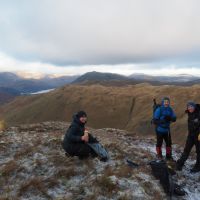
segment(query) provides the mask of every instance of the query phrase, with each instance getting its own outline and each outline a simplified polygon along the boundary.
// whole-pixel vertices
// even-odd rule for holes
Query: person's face
[[[86,123],[87,121],[87,117],[85,116],[81,117],[80,118],[80,122],[82,123]]]
[[[191,114],[192,113],[195,111],[195,108],[192,106],[188,106],[188,110]]]
[[[164,100],[163,104],[164,104],[165,107],[169,107],[170,102],[168,101],[170,100]]]

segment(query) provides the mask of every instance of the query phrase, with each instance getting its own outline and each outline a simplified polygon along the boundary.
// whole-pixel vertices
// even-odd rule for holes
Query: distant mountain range
[[[143,74],[137,73],[135,73],[131,75],[128,77],[138,80],[142,80],[151,81],[168,82],[172,82],[176,83],[181,82],[179,83],[183,82],[181,83],[188,82],[198,80],[200,79],[200,77],[184,74],[182,74],[174,76],[154,76]]]
[[[93,71],[95,72],[89,72],[79,77],[74,81],[71,83],[76,84],[92,84],[96,83],[107,84],[109,85],[109,82],[112,86],[114,84],[118,85],[122,84],[123,85],[128,85],[128,84],[132,85],[142,83],[148,83],[154,85],[179,85],[188,86],[200,83],[200,77],[196,76],[186,75],[188,74],[182,74],[174,76],[152,76],[144,74],[140,74],[136,73],[129,76],[125,76],[117,74],[109,73],[103,73],[97,72]]]
[[[47,76],[43,78],[39,79],[27,79],[20,77],[13,73],[7,72],[2,72],[4,73],[0,73],[0,104],[7,102],[11,100],[15,97],[20,95],[21,94],[25,94],[37,92],[42,90],[46,90],[54,88],[57,88],[70,83],[75,80],[78,76],[64,76],[56,78],[52,78]]]
[[[144,74],[140,74],[136,73],[129,76],[119,75],[121,74],[107,73],[103,73],[92,71],[94,72],[89,72],[84,74],[80,76],[64,76],[56,78],[49,77],[47,76],[43,78],[37,79],[26,79],[19,76],[13,73],[8,72],[0,73],[0,104],[5,103],[11,101],[15,97],[21,94],[29,94],[51,89],[58,88],[67,84],[78,84],[85,85],[100,84],[106,86],[116,86],[133,85],[141,83],[148,83],[152,85],[170,85],[187,86],[191,86],[195,84],[200,84],[200,77],[185,74],[181,74],[176,76],[152,76]]]

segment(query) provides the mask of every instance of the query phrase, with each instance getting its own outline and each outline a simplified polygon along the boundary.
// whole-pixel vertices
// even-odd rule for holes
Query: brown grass
[[[16,170],[20,169],[19,168],[19,166],[16,161],[12,160],[7,163],[6,164],[1,171],[2,176],[8,177],[9,176],[13,173],[17,171]]]
[[[68,158],[64,155],[64,152],[63,155],[58,154],[54,154],[49,156],[49,161],[53,163],[54,165],[58,167],[61,166],[68,166],[74,164],[70,161],[72,160]]]
[[[28,156],[32,155],[35,149],[35,147],[33,146],[29,146],[22,148],[19,152],[18,150],[14,156],[15,160],[16,159],[20,158],[24,156]]]
[[[8,196],[4,195],[7,197],[0,197],[0,200],[19,200],[19,198],[17,197]]]
[[[112,182],[110,178],[105,175],[104,175],[99,178],[97,178],[96,183],[97,186],[101,188],[102,192],[106,195],[110,195],[111,194],[118,189],[119,189],[118,185],[117,184]]]
[[[54,188],[54,187],[59,185],[59,181],[54,177],[50,177],[50,178],[45,179],[45,184],[47,188]]]
[[[111,176],[115,174],[114,169],[110,166],[106,166],[103,172],[104,176],[108,176],[106,177]]]
[[[64,178],[68,179],[73,176],[76,176],[77,174],[77,173],[74,168],[75,167],[70,166],[72,167],[69,167],[65,166],[65,167],[57,169],[57,172],[55,174],[55,178]]]
[[[127,196],[129,195],[124,195],[120,197],[119,196],[118,200],[133,200],[129,197]]]
[[[24,194],[30,190],[34,191],[35,192],[39,192],[43,195],[49,199],[50,199],[52,198],[48,195],[47,190],[45,186],[45,184],[44,184],[42,179],[38,177],[34,177],[36,178],[33,178],[24,182],[20,187],[19,191],[18,192],[18,197],[22,196]]]
[[[124,165],[120,167],[120,170],[119,168],[115,174],[117,177],[124,178],[122,177],[127,178],[128,178],[132,176],[133,172],[133,169],[130,167],[126,165]]]
[[[34,148],[35,147],[41,145],[43,143],[43,139],[41,138],[36,138],[36,139],[32,141],[33,143]]]
[[[62,141],[60,137],[59,138],[53,137],[48,141],[45,141],[44,144],[45,146],[52,147],[60,147],[58,148],[62,147]]]
[[[120,87],[116,86],[88,85],[87,86],[73,85],[65,86],[64,89],[60,89],[44,95],[25,97],[20,97],[8,104],[0,108],[0,117],[6,120],[11,125],[26,123],[31,123],[47,121],[71,121],[71,115],[79,109],[84,109],[87,111],[90,118],[88,125],[97,128],[107,127],[123,129],[146,136],[154,132],[154,127],[149,124],[152,117],[152,100],[155,96],[159,101],[163,96],[167,96],[171,97],[172,103],[179,120],[173,125],[172,130],[178,133],[174,135],[178,141],[185,140],[183,134],[187,135],[186,118],[184,114],[185,105],[189,99],[200,102],[200,86],[196,85],[191,87],[169,86],[153,86],[146,84],[141,84],[139,85],[126,86]],[[46,105],[48,105],[48,110],[46,109]]]

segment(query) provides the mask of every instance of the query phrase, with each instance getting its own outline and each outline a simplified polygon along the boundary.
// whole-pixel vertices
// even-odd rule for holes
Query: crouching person
[[[157,142],[156,147],[157,157],[160,159],[164,158],[163,157],[162,152],[162,148],[163,140],[165,141],[166,145],[166,159],[172,159],[172,149],[171,145],[172,145],[170,130],[170,125],[171,123],[176,121],[176,116],[173,110],[170,106],[170,100],[168,97],[164,97],[166,98],[163,98],[162,103],[160,106],[158,106],[154,112],[153,122],[156,126],[156,130]]]
[[[67,154],[71,156],[77,156],[81,159],[87,158],[90,156],[95,157],[99,156],[102,161],[107,161],[108,159],[108,154],[107,152],[97,140],[97,139],[92,136],[85,127],[85,125],[87,122],[87,114],[83,111],[79,111],[78,113],[73,116],[73,120],[65,135],[63,142],[63,147]]]
[[[200,172],[200,131],[200,105],[193,102],[189,102],[187,105],[187,109],[186,112],[188,115],[188,134],[186,144],[183,152],[180,158],[177,162],[177,170],[181,171],[184,165],[184,164],[188,157],[190,153],[193,146],[195,145],[196,149],[196,153],[197,155],[196,159],[196,163],[192,169],[191,168],[191,173],[193,173]]]

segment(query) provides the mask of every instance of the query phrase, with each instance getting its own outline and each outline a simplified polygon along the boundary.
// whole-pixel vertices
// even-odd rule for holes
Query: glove
[[[171,120],[171,116],[165,116],[165,120],[168,122],[172,121]]]
[[[195,124],[196,123],[199,123],[199,119],[197,118],[193,120]]]

